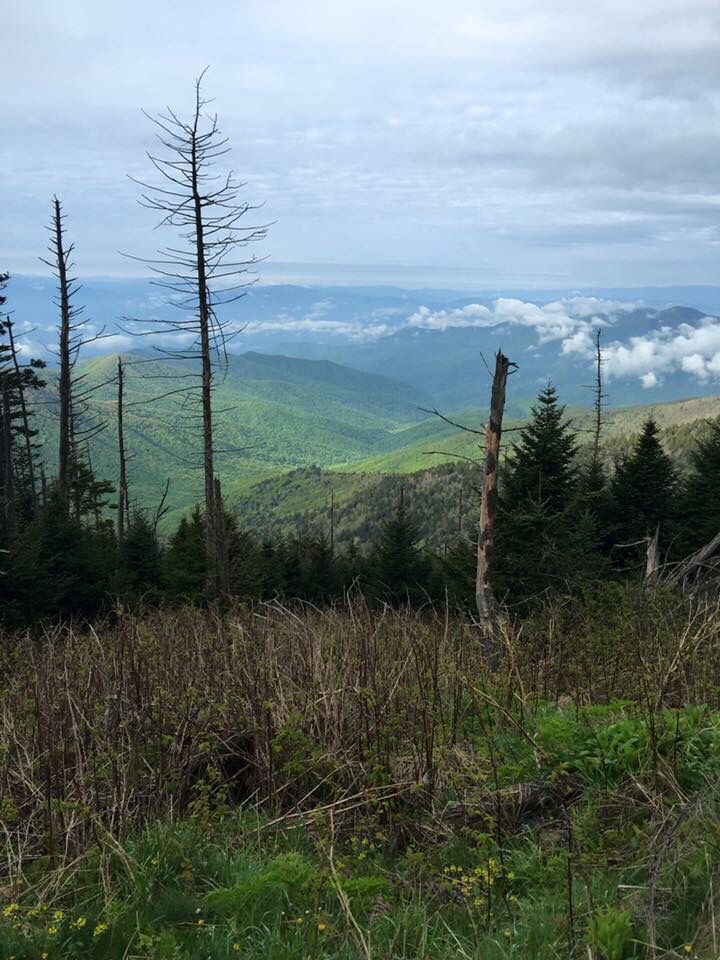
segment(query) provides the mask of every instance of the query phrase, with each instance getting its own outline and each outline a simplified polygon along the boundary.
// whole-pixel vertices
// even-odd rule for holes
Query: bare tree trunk
[[[660,526],[658,523],[653,537],[648,539],[646,552],[645,581],[646,585],[652,585],[657,581],[660,565],[660,552],[659,548]]]
[[[684,590],[687,586],[686,582],[692,575],[697,574],[715,558],[720,550],[720,532],[715,537],[685,560],[677,565],[671,574],[666,578],[666,582],[670,585],[676,586],[682,584]]]
[[[119,466],[118,513],[117,526],[119,543],[123,541],[126,526],[129,522],[129,498],[128,491],[124,434],[124,411],[123,407],[124,391],[124,371],[122,359],[118,357],[117,377],[118,391],[117,397],[118,415],[117,426],[118,432]]]
[[[592,459],[596,467],[599,462],[600,452],[600,444],[603,421],[602,416],[603,402],[604,396],[602,386],[602,368],[603,360],[601,346],[601,330],[598,328],[596,336],[596,367],[595,400],[594,406],[595,420],[593,435],[593,446]]]
[[[501,620],[499,607],[493,592],[491,582],[494,561],[495,539],[495,526],[498,499],[497,474],[507,380],[511,363],[505,355],[498,351],[492,389],[490,411],[485,433],[485,456],[477,555],[476,582],[476,601],[479,623],[483,633],[483,644],[485,661],[493,669],[498,665]]]
[[[6,379],[4,376],[0,381],[0,406],[2,414],[2,449],[0,453],[2,460],[2,472],[4,508],[5,534],[8,541],[12,541],[15,537],[16,527],[15,495],[11,411]]]
[[[70,284],[67,272],[67,257],[64,246],[60,201],[55,197],[54,202],[53,227],[54,231],[54,248],[57,260],[56,266],[59,284],[60,329],[59,342],[59,361],[60,367],[58,391],[59,395],[59,440],[58,463],[58,491],[62,501],[67,502],[72,451],[72,367],[70,342],[72,316],[70,302]]]
[[[201,393],[203,436],[203,460],[205,495],[205,525],[206,553],[208,568],[208,584],[211,594],[216,593],[221,578],[218,536],[219,520],[215,499],[216,483],[219,490],[219,481],[215,479],[214,468],[212,405],[212,373],[210,331],[210,303],[206,268],[207,262],[205,243],[202,201],[198,179],[197,130],[200,117],[199,87],[193,128],[191,158],[191,181],[194,215],[198,308],[201,358]]]
[[[213,541],[215,549],[216,569],[214,583],[215,595],[225,596],[229,595],[229,557],[224,505],[222,496],[220,480],[215,477],[213,502],[215,524],[213,532]]]

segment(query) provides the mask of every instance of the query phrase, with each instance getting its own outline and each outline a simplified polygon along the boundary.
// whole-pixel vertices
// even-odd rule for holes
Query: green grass
[[[538,750],[543,777],[576,776],[578,797],[563,811],[507,829],[492,821],[453,832],[443,828],[440,814],[386,802],[365,805],[361,816],[332,818],[321,809],[272,821],[251,807],[236,813],[200,798],[184,822],[154,825],[122,845],[95,845],[58,877],[43,876],[41,862],[27,875],[27,889],[1,905],[0,959],[119,960],[128,956],[198,960],[240,957],[250,960],[350,960],[370,956],[379,960],[444,960],[447,956],[501,960],[587,956],[616,960],[646,956],[648,875],[662,891],[656,919],[658,957],[712,957],[708,889],[720,846],[716,783],[720,768],[720,713],[701,708],[670,709],[651,719],[634,705],[620,702],[603,707],[559,708],[541,703],[521,734],[505,723],[468,731],[479,769],[494,761],[498,787],[538,776]],[[641,784],[650,785],[664,764],[676,774],[676,784],[643,804]],[[667,839],[658,834],[658,798],[674,827]],[[666,858],[656,866],[652,852],[660,848]]]

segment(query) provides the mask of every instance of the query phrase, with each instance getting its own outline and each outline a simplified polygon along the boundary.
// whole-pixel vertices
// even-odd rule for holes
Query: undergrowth
[[[625,591],[546,608],[508,639],[503,666],[493,677],[484,672],[471,625],[438,615],[387,611],[379,617],[360,605],[326,613],[264,606],[216,614],[185,610],[5,639],[0,726],[0,960],[107,958],[343,958],[488,958],[717,958],[716,896],[720,855],[720,725],[718,616],[713,608]]]

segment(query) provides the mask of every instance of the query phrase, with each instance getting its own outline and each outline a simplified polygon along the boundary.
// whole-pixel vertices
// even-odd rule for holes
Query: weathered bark
[[[7,541],[11,541],[15,538],[16,528],[15,494],[14,475],[11,410],[7,383],[4,376],[0,381],[0,409],[2,416],[0,427],[2,446],[0,453],[1,461],[1,475],[3,491],[3,503],[5,535]]]
[[[229,558],[224,505],[222,496],[220,480],[215,477],[213,502],[214,506],[214,518],[213,541],[215,552],[215,571],[213,585],[216,595],[227,595],[229,591]]]
[[[448,803],[442,814],[443,822],[466,827],[487,826],[490,820],[503,831],[514,831],[533,819],[547,815],[556,816],[565,804],[580,796],[580,783],[577,777],[569,775],[557,781],[535,781],[527,783],[520,783],[494,791],[489,791],[479,796],[472,803],[458,801]]]
[[[127,465],[124,435],[124,410],[123,406],[124,396],[124,369],[122,363],[122,359],[118,356],[117,378],[118,390],[117,399],[118,415],[117,419],[119,460],[118,516],[117,521],[118,541],[122,542],[127,524],[129,520],[129,501],[127,477]]]
[[[56,266],[59,284],[60,314],[59,349],[59,382],[58,386],[59,414],[58,480],[57,482],[58,492],[63,502],[67,502],[72,454],[72,368],[70,343],[72,318],[70,300],[70,284],[67,272],[67,257],[64,247],[60,201],[55,197],[53,218],[54,240],[54,249],[57,261]]]
[[[191,144],[191,181],[194,215],[198,308],[201,360],[201,393],[203,436],[203,461],[205,496],[205,531],[208,572],[208,586],[211,594],[215,594],[222,578],[218,537],[219,521],[215,493],[219,486],[214,470],[213,426],[212,417],[212,371],[210,334],[211,310],[208,285],[202,201],[198,179],[199,169],[197,153],[197,132],[200,115],[199,87]]]
[[[660,564],[660,553],[659,546],[660,528],[659,523],[652,538],[649,538],[646,551],[645,578],[646,585],[654,584],[657,580]]]
[[[692,575],[696,573],[708,564],[720,551],[720,531],[715,537],[684,561],[678,565],[666,579],[667,584],[674,586],[683,583]]]
[[[596,336],[596,374],[594,411],[595,419],[593,435],[593,446],[592,459],[595,466],[599,463],[600,455],[600,444],[603,422],[602,413],[604,396],[602,386],[602,367],[603,361],[601,345],[601,330],[598,328]]]
[[[500,610],[493,592],[491,581],[493,571],[495,544],[495,526],[498,498],[497,475],[507,380],[511,363],[505,355],[498,351],[492,389],[490,411],[485,432],[485,454],[477,555],[476,582],[476,601],[479,624],[483,634],[484,657],[488,665],[494,669],[498,660],[501,623]]]

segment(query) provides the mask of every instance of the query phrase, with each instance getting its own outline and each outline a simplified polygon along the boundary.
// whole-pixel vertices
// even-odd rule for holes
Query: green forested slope
[[[416,506],[424,533],[437,547],[456,536],[459,510],[468,516],[480,469],[463,458],[478,458],[478,435],[463,432],[428,412],[429,400],[401,382],[328,362],[252,353],[232,357],[226,375],[218,380],[215,396],[217,467],[228,501],[245,524],[256,529],[293,531],[324,528],[332,490],[336,500],[336,532],[340,543],[374,536],[402,486]],[[165,521],[168,529],[201,497],[200,439],[197,403],[176,392],[195,383],[190,365],[149,355],[131,354],[124,357],[127,377],[125,423],[132,499],[141,507],[152,509],[170,477],[169,512]],[[657,419],[667,449],[682,463],[685,452],[709,419],[720,415],[720,397],[705,398],[606,410],[603,440],[607,462],[627,449],[650,413]],[[94,417],[107,426],[92,442],[92,462],[98,476],[114,480],[117,475],[117,447],[115,383],[117,355],[86,361],[79,370],[85,385],[95,387],[90,398]],[[52,371],[36,413],[51,471],[55,446],[54,379]],[[584,408],[567,408],[582,441],[590,441],[593,413]],[[448,413],[452,419],[477,429],[484,423],[482,409]],[[515,428],[523,421],[510,416],[505,426]],[[505,450],[509,452],[513,434],[507,433]],[[508,409],[517,418],[518,404]]]

